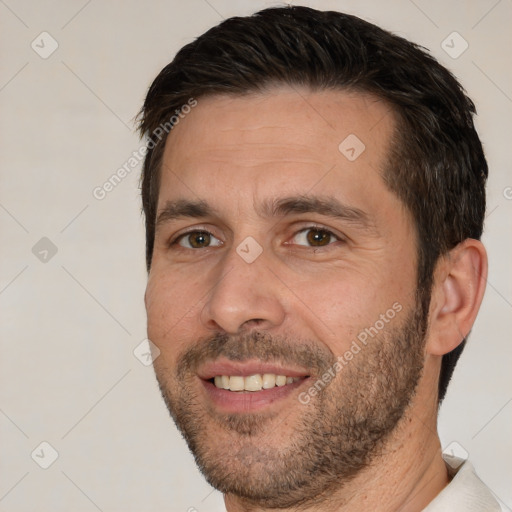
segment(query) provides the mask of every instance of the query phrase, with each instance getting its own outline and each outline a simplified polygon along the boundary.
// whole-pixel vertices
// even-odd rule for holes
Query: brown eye
[[[187,237],[192,248],[201,248],[209,245],[211,236],[207,233],[193,233]]]
[[[340,238],[330,231],[330,230],[314,226],[303,229],[296,233],[291,243],[302,246],[311,247],[324,247],[332,244],[333,242],[340,241]]]
[[[321,247],[329,244],[333,236],[331,232],[321,229],[313,229],[309,228],[307,232],[306,238],[308,243],[312,246]]]
[[[185,248],[192,249],[196,249],[207,248],[213,246],[220,246],[221,244],[220,240],[219,240],[208,232],[204,231],[194,231],[185,234],[178,238],[178,239],[175,243]]]

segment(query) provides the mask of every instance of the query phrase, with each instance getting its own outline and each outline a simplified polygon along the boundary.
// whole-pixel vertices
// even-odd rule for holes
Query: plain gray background
[[[244,15],[277,3],[259,0],[119,1],[46,1],[0,0],[0,154],[1,176],[0,198],[1,266],[0,272],[1,342],[0,379],[0,511],[156,511],[223,511],[222,497],[203,480],[164,407],[150,366],[143,365],[133,352],[145,338],[143,295],[145,286],[144,235],[138,188],[140,164],[101,201],[92,194],[141,147],[132,123],[151,81],[179,48],[221,20],[236,14]],[[489,250],[490,272],[484,304],[441,411],[440,430],[443,447],[468,453],[480,476],[502,502],[503,510],[512,510],[511,447],[512,402],[510,333],[512,300],[510,262],[512,193],[511,156],[512,73],[510,67],[512,4],[510,0],[451,1],[399,0],[382,2],[340,0],[296,3],[353,13],[423,45],[456,74],[478,106],[478,124],[490,167],[485,242]]]

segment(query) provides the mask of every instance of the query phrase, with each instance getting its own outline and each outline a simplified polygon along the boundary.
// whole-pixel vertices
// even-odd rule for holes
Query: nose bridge
[[[284,319],[284,308],[281,302],[278,285],[266,265],[267,257],[262,247],[252,237],[248,237],[237,246],[232,247],[225,255],[220,265],[219,277],[213,286],[202,311],[202,321],[207,328],[231,333],[235,333],[252,324],[257,325],[259,329],[268,329],[282,323]]]

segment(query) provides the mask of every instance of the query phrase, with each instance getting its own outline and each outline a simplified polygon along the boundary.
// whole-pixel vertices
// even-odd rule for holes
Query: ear
[[[432,355],[444,355],[457,347],[470,332],[481,304],[487,280],[487,269],[488,265],[486,250],[480,241],[472,239],[466,239],[441,258],[436,266],[432,291],[430,309],[429,335],[426,348],[428,353]]]

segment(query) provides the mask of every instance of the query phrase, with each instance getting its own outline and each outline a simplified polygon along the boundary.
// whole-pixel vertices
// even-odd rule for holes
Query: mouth
[[[267,364],[256,361],[246,362],[239,362],[224,360],[206,364],[198,373],[209,401],[221,412],[230,413],[242,412],[246,413],[262,409],[291,395],[311,377],[306,370],[295,368],[289,368],[274,364]]]
[[[256,374],[245,377],[243,376],[227,376],[229,375],[216,376],[209,381],[214,384],[216,388],[237,392],[241,392],[245,391],[252,392],[258,392],[264,389],[271,389],[276,387],[280,387],[292,384],[301,380],[301,377],[294,377],[283,375],[279,375],[268,373],[263,374]]]

